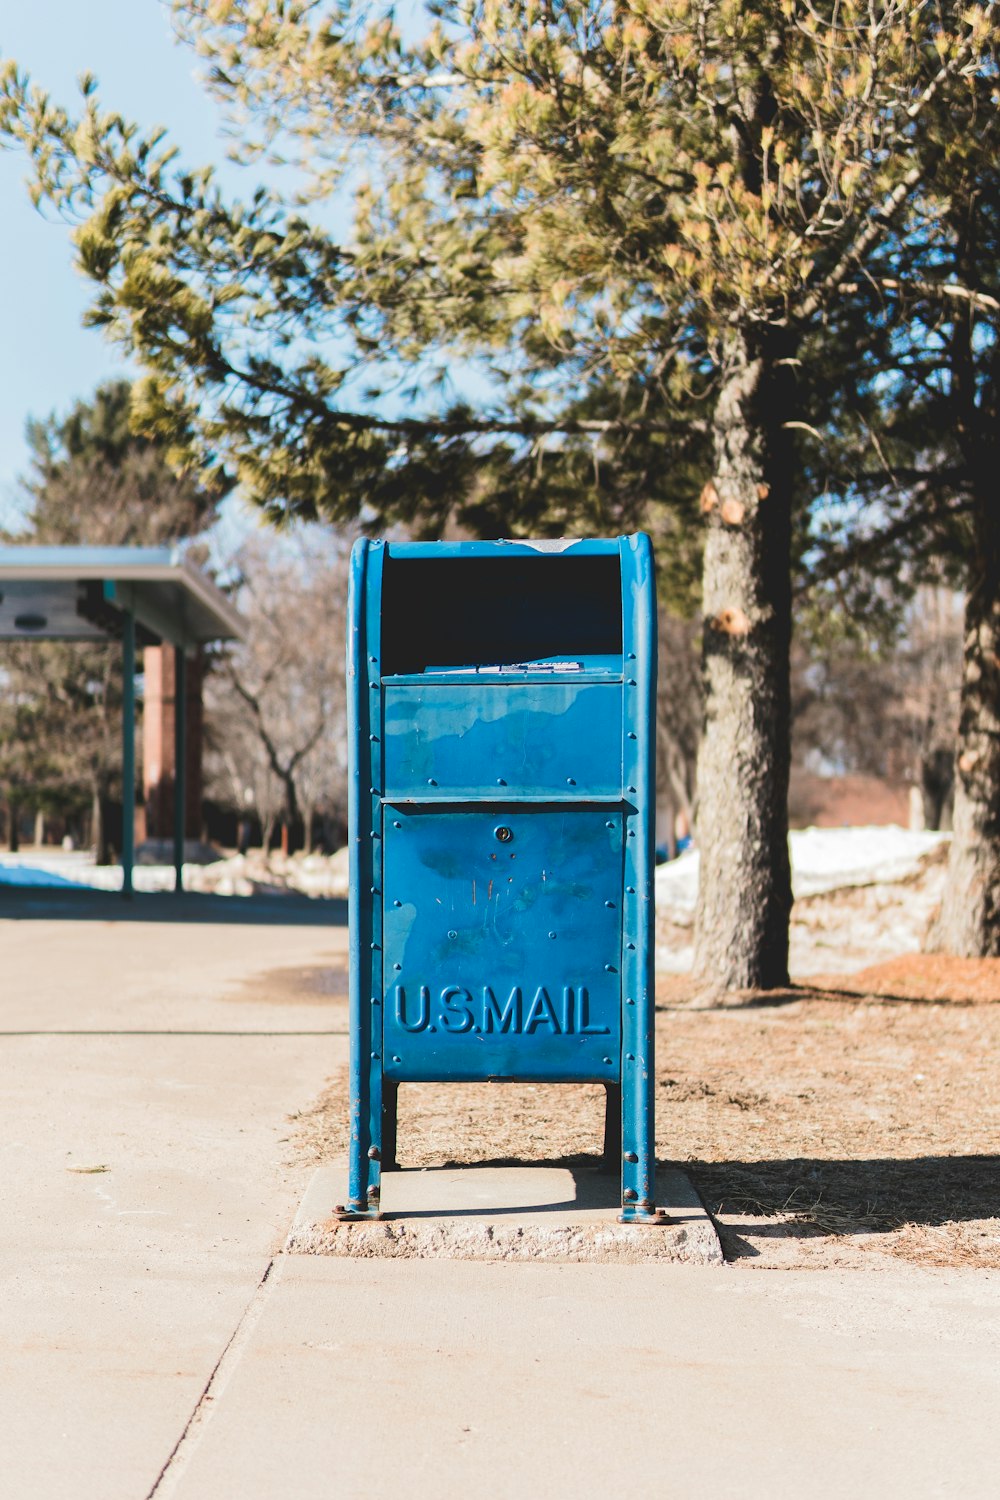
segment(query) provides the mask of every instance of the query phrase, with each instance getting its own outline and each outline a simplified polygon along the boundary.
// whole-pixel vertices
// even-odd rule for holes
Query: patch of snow
[[[793,887],[795,898],[819,895],[850,887],[896,883],[916,874],[925,855],[951,836],[944,833],[909,830],[896,826],[827,829],[813,828],[792,831],[789,837]],[[658,867],[655,877],[657,910],[686,925],[696,905],[700,860],[697,850],[689,850],[673,861]]]

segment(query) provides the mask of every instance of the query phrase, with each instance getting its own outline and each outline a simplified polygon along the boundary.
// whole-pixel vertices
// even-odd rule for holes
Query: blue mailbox
[[[350,826],[350,943],[351,1121],[349,1198],[336,1212],[346,1218],[378,1216],[381,1171],[396,1164],[396,1094],[401,1081],[599,1081],[608,1089],[604,1155],[621,1164],[623,1222],[662,1223],[654,1202],[653,915],[653,827],[656,607],[650,539],[641,534],[611,540],[463,543],[357,542],[352,553],[348,650]]]

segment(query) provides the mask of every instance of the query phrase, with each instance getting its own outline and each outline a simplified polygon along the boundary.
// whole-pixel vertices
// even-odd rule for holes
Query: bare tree
[[[958,722],[963,596],[949,585],[924,585],[917,587],[892,628],[883,633],[851,629],[840,612],[833,611],[797,644],[793,656],[793,763],[798,771],[819,770],[828,774],[859,774],[896,782],[907,782],[920,790],[925,827],[936,828],[948,825],[953,783],[953,745]]]
[[[247,640],[228,655],[207,696],[206,718],[214,748],[209,770],[219,794],[244,813],[249,792],[268,848],[276,822],[281,821],[283,848],[300,825],[310,847],[317,812],[333,813],[342,806],[345,790],[343,750],[345,709],[344,658],[348,545],[341,537],[316,527],[303,527],[282,536],[255,536],[243,546],[237,559],[241,575],[238,602],[248,624]]]

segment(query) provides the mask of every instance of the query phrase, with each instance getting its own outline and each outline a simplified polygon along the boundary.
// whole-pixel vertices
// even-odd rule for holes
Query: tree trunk
[[[19,829],[19,806],[11,800],[8,804],[8,845],[10,853],[18,853],[20,848]]]
[[[39,809],[36,808],[34,824],[34,846],[39,847],[44,846],[45,840],[45,813]]]
[[[313,853],[314,845],[314,833],[315,813],[313,808],[309,807],[304,814],[304,851],[307,855]]]
[[[705,486],[701,500],[708,527],[703,568],[703,635],[704,729],[698,763],[697,841],[701,862],[696,920],[695,973],[703,992],[780,987],[788,982],[788,932],[792,897],[787,833],[788,811],[791,603],[790,578],[790,451],[784,423],[791,414],[788,366],[775,363],[788,350],[775,347],[772,335],[764,334],[755,348],[737,334],[729,342],[715,419],[715,478]]]
[[[942,907],[928,946],[964,957],[1000,957],[1000,521],[992,496],[981,493],[977,500],[974,552],[966,608],[961,710],[956,751],[953,835]]]

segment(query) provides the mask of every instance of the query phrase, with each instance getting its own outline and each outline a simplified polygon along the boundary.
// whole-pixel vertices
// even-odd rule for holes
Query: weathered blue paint
[[[552,546],[531,543],[355,544],[351,565],[348,660],[351,899],[350,921],[351,1139],[347,1217],[378,1215],[381,1166],[395,1154],[395,1092],[400,1081],[494,1079],[603,1082],[621,1107],[622,1219],[661,1223],[654,1201],[652,891],[654,697],[656,664],[655,591],[650,540],[638,536]],[[545,605],[570,583],[574,615],[588,629],[589,598],[563,569],[574,556],[617,558],[618,568],[588,578],[621,578],[621,651],[618,647],[617,605],[595,632],[597,655],[461,662],[462,617],[419,638],[440,645],[443,659],[410,669],[420,647],[399,638],[410,617],[393,612],[394,571],[383,567],[389,561],[518,558],[533,557],[558,586]],[[480,639],[495,647],[505,628],[502,607]],[[504,595],[493,571],[491,609]],[[540,613],[537,634],[542,650],[547,626]],[[526,639],[522,615],[511,639]],[[618,1142],[615,1118],[607,1138]]]
[[[521,795],[546,798],[621,797],[621,681],[580,684],[560,678],[526,684],[478,680],[457,684],[447,678],[418,686],[386,684],[384,692],[385,765],[386,796],[391,799],[493,801],[499,797]]]
[[[393,542],[388,544],[390,557],[401,559],[419,559],[425,557],[462,559],[502,557],[530,557],[545,560],[555,557],[606,556],[614,555],[618,550],[618,542],[612,539],[544,540],[514,540],[505,540],[469,542]]]
[[[384,956],[386,987],[384,1020],[385,1072],[396,1079],[509,1079],[618,1081],[619,1073],[622,829],[621,811],[601,807],[531,807],[493,802],[488,809],[385,806],[384,830],[385,889]],[[501,843],[497,828],[511,835]]]

